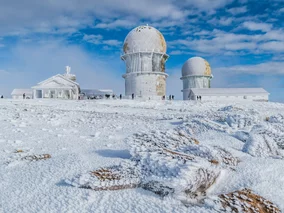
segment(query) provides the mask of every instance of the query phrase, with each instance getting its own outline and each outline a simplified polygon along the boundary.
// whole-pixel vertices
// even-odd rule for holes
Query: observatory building
[[[189,59],[185,62],[185,63],[182,68],[182,76],[181,80],[183,81],[183,91],[182,89],[183,94],[183,98],[184,100],[188,100],[190,96],[191,90],[193,88],[210,88],[210,82],[212,78],[211,69],[209,63],[204,59],[200,57],[194,57]]]
[[[269,97],[269,93],[262,88],[211,88],[210,84],[212,77],[211,69],[209,63],[204,59],[200,57],[195,57],[188,59],[185,63],[182,68],[182,75],[181,79],[183,82],[183,100],[209,100],[216,101],[221,100],[234,101],[238,100],[251,101],[268,101]]]
[[[33,91],[33,98],[40,98],[61,99],[72,99],[77,100],[80,92],[80,87],[78,83],[74,81],[76,81],[76,76],[70,73],[72,67],[66,66],[66,73],[62,75],[58,74],[39,83],[36,86],[32,87]]]
[[[165,72],[165,64],[169,56],[166,53],[167,48],[166,46],[166,42],[162,34],[156,29],[152,27],[147,25],[148,26],[141,26],[137,27],[130,32],[127,36],[124,42],[123,49],[124,54],[120,58],[125,62],[126,66],[126,74],[122,75],[125,80],[125,96],[128,97],[135,96],[144,99],[152,99],[161,100],[166,94],[166,79],[168,76]]]
[[[71,100],[86,99],[94,99],[108,97],[112,96],[114,94],[112,90],[106,89],[81,89],[79,84],[76,81],[76,75],[71,74],[71,67],[66,65],[66,74],[58,74],[47,79],[41,82],[34,86],[30,89],[14,89],[11,95],[13,99],[67,99]]]

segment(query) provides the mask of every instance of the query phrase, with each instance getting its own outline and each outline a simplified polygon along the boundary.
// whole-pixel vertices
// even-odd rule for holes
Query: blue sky
[[[193,56],[201,56],[208,60],[211,65],[214,77],[212,81],[212,87],[263,87],[271,93],[271,100],[284,102],[284,0],[267,1],[263,0],[186,0],[182,1],[174,0],[106,0],[102,1],[92,0],[47,0],[43,1],[29,0],[0,0],[0,93],[8,96],[14,88],[28,88],[53,75],[63,73],[66,65],[71,66],[71,72],[75,73],[82,88],[109,88],[114,90],[117,94],[124,93],[124,80],[121,76],[125,71],[124,63],[120,59],[124,39],[130,30],[139,25],[148,24],[156,28],[162,32],[167,42],[169,58],[166,65],[166,71],[169,75],[167,82],[167,94],[174,94],[176,98],[181,98],[181,67],[186,60]]]

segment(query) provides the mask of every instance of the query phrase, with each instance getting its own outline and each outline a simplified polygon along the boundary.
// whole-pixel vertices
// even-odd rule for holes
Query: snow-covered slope
[[[210,161],[228,159],[228,155],[240,160],[230,168],[222,164],[211,171],[219,176],[206,192],[205,198],[213,201],[215,196],[247,188],[271,201],[283,211],[284,185],[283,155],[284,141],[284,105],[277,103],[261,103],[257,102],[245,103],[186,102],[178,101],[144,102],[125,100],[75,101],[29,100],[14,101],[3,99],[0,102],[0,212],[189,212],[218,212],[218,210],[207,201],[202,205],[185,204],[177,193],[162,197],[141,188],[113,191],[98,191],[72,186],[71,182],[79,184],[91,180],[87,172],[120,164],[125,165],[136,159],[143,160],[139,165],[144,165],[144,172],[155,181],[164,176],[168,178],[161,181],[168,186],[183,187],[184,180],[174,179],[184,172],[195,171],[200,166],[210,169]],[[155,162],[157,152],[152,152],[153,149],[147,150],[147,141],[154,141],[160,147],[193,156],[198,160],[182,169],[178,161],[174,164],[158,156],[159,161]],[[76,183],[78,175],[82,178]],[[186,142],[193,139],[192,143]]]

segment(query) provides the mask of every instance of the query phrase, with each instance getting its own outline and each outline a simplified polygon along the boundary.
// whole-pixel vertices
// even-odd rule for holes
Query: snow
[[[274,103],[244,102],[237,103],[219,102],[148,101],[114,100],[79,101],[65,100],[17,100],[1,99],[0,107],[0,212],[195,212],[219,212],[212,202],[216,196],[245,188],[251,189],[261,196],[269,200],[284,211],[284,174],[282,157],[284,145],[284,104]],[[125,175],[123,181],[130,182],[134,180],[138,183],[147,180],[149,184],[143,188],[158,186],[157,182],[176,189],[174,195],[170,189],[167,196],[162,197],[142,188],[136,188],[112,191],[99,191],[79,187],[83,184],[92,184],[98,181],[88,172],[103,168],[117,168],[113,166],[131,166],[135,159],[140,161],[136,171],[133,175],[134,179]],[[215,182],[206,192],[207,203],[197,205],[183,194],[183,187],[191,186],[191,191],[196,191],[200,171],[209,171],[210,174],[219,176]],[[160,155],[161,148],[183,154],[185,158],[190,156],[196,159],[181,166],[181,157],[166,161],[168,155]],[[211,165],[210,160],[220,161],[220,165]],[[48,154],[50,158],[42,158]],[[156,149],[158,143],[160,148]]]

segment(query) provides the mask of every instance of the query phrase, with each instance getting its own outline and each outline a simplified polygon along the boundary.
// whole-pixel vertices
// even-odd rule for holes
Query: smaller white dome
[[[185,63],[182,68],[182,75],[183,77],[188,76],[210,76],[212,75],[211,72],[210,64],[204,59],[200,57],[193,57],[189,59],[188,59]]]

